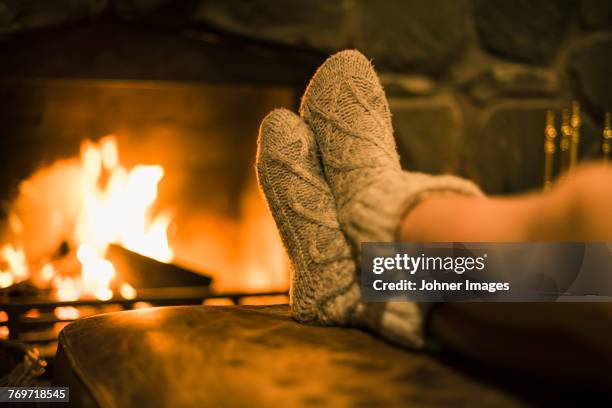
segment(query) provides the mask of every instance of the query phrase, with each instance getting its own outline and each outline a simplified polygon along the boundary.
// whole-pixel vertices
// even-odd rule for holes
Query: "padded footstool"
[[[359,330],[301,325],[292,320],[286,306],[248,307],[183,306],[147,309],[106,314],[76,321],[61,331],[53,385],[70,387],[71,406],[102,407],[126,407],[313,406],[491,406],[502,407],[523,405],[525,401],[517,395],[480,381],[423,353],[413,353],[394,346]]]

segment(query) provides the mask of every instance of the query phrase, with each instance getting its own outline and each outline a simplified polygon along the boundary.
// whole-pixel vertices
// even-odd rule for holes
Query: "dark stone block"
[[[134,20],[158,28],[175,29],[187,26],[191,23],[193,17],[198,7],[203,0],[111,0],[114,13],[121,19],[130,21]]]
[[[182,0],[111,0],[113,9],[117,11],[117,13],[125,17],[130,17],[145,14],[166,6],[169,5],[178,5]],[[195,0],[189,1],[189,0],[185,2],[191,2],[195,1],[199,2],[202,0]]]
[[[456,173],[459,164],[461,113],[451,100],[428,100],[392,99],[390,104],[393,115],[393,124],[403,167],[408,170],[419,171],[438,174],[443,173]]]
[[[431,80],[425,76],[407,75],[388,73],[378,75],[388,97],[389,96],[425,96],[432,95],[436,88],[436,84]]]
[[[346,16],[345,2],[338,0],[303,1],[299,0],[254,0],[250,1],[234,0],[224,1],[203,1],[194,17],[196,21],[208,24],[224,31],[279,43],[313,48],[318,50],[331,51],[347,47],[347,36],[345,24]]]
[[[583,26],[590,28],[604,28],[612,26],[612,2],[609,0],[582,0],[580,4],[580,13]]]
[[[15,32],[48,27],[74,22],[102,14],[108,8],[108,0],[83,0],[79,1],[69,0],[32,0],[28,1],[16,0],[5,0],[0,3],[0,34],[10,34]]]
[[[111,17],[98,19],[87,24],[81,24],[43,32],[25,32],[0,42],[0,56],[7,56],[0,65],[0,77],[87,78],[100,78],[191,81],[210,83],[248,83],[260,86],[292,86],[302,92],[315,69],[325,58],[318,53],[261,45],[254,47],[248,43],[225,40],[222,36],[213,41],[203,41],[198,38],[120,22]]]
[[[476,101],[482,103],[494,98],[502,96],[519,97],[540,97],[544,96],[548,97],[558,94],[559,90],[559,81],[555,72],[539,68],[530,68],[519,66],[493,66],[468,82],[465,86],[466,92]]]
[[[466,143],[467,163],[470,168],[469,173],[475,175],[478,182],[483,190],[489,194],[512,193],[541,188],[543,180],[543,140],[546,110],[557,108],[557,103],[551,100],[550,104],[517,102],[504,104],[484,112],[481,120],[476,125],[480,128],[469,134]]]
[[[475,17],[476,27],[481,41],[488,50],[506,57],[536,64],[547,64],[552,60],[563,38],[567,23],[575,7],[575,2],[571,0],[516,0],[512,1],[502,0],[475,0]]]
[[[460,56],[467,40],[469,8],[467,1],[428,0],[430,1],[412,0],[399,2],[389,0],[377,1],[359,0],[357,4],[357,17],[356,46],[369,57],[373,58],[378,67],[395,71],[416,70],[438,74],[444,72],[450,63]]]
[[[574,94],[579,98],[585,109],[589,111],[596,117],[602,119],[605,111],[612,111],[612,82],[610,76],[612,69],[612,36],[608,36],[604,38],[598,38],[582,47],[577,50],[569,56],[567,68]]]

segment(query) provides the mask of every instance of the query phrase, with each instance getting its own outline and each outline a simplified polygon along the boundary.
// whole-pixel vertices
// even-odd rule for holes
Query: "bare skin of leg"
[[[610,371],[612,367],[612,303],[440,303],[433,308],[429,327],[432,336],[452,350],[483,363],[522,375],[581,385],[611,392]],[[550,192],[525,195],[512,198],[494,198],[478,199],[455,196],[435,197],[424,200],[405,217],[398,230],[398,241],[462,242],[612,241],[612,168],[591,165],[578,169],[554,187]]]

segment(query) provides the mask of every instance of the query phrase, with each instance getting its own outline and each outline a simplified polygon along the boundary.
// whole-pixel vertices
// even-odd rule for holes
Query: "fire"
[[[55,295],[58,300],[63,301],[74,301],[78,299],[80,295],[80,290],[77,282],[75,279],[68,277],[61,277],[57,276],[53,281],[52,285],[55,290]]]
[[[136,297],[136,289],[124,282],[118,282],[114,265],[104,257],[110,244],[121,245],[130,250],[163,262],[170,262],[174,256],[167,237],[167,231],[172,218],[167,214],[163,213],[153,217],[151,213],[158,194],[158,185],[164,175],[163,167],[156,165],[138,165],[128,171],[120,162],[116,138],[112,135],[103,138],[97,143],[87,140],[82,142],[77,187],[78,212],[71,241],[75,243],[76,253],[81,272],[79,276],[63,276],[50,261],[36,269],[38,279],[49,284],[56,298],[61,301],[73,301],[83,297],[93,297],[105,301],[115,296],[112,287],[119,288],[118,295],[130,300]],[[30,278],[30,272],[24,249],[7,243],[0,248],[0,289]],[[15,235],[19,236],[21,222],[15,214],[10,214],[9,223]],[[58,309],[56,315],[73,319],[78,313],[78,309]]]
[[[128,299],[130,300],[135,298],[137,293],[136,292],[136,291],[131,285],[127,283],[123,283],[120,288],[120,293],[123,298]]]
[[[16,249],[9,245],[4,245],[1,250],[2,255],[7,262],[15,277],[18,281],[26,278],[29,274],[28,268],[24,252],[22,248]]]
[[[0,271],[0,288],[4,288],[27,279],[29,275],[29,270],[24,252],[22,248],[15,249],[11,244],[5,244],[0,249],[0,259],[2,259],[8,267],[7,271]]]
[[[108,136],[100,141],[97,145],[88,141],[83,144],[81,153],[83,176],[82,190],[84,206],[78,221],[77,230],[77,241],[93,246],[102,256],[108,244],[113,243],[121,244],[128,249],[163,262],[172,261],[173,253],[168,243],[166,232],[171,219],[167,214],[162,214],[152,219],[149,218],[149,211],[157,196],[157,186],[164,174],[163,167],[155,165],[137,165],[129,172],[119,164],[116,140],[113,136]],[[104,172],[108,173],[108,180],[105,187],[101,187],[100,179]]]
[[[81,277],[81,288],[87,294],[93,295],[100,300],[107,300],[111,298],[113,294],[109,287],[115,276],[115,269],[111,262],[103,258],[97,249],[89,244],[84,243],[79,246],[77,253],[77,257],[82,266]]]
[[[59,307],[55,309],[55,314],[57,318],[64,320],[74,320],[79,318],[80,317],[80,313],[78,309],[77,308],[68,306],[69,307]]]

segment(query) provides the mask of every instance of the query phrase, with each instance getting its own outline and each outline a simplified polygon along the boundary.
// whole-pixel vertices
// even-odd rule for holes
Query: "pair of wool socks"
[[[391,341],[415,348],[424,346],[424,324],[427,306],[410,302],[397,302],[365,304],[360,301],[359,275],[356,262],[362,242],[388,242],[396,240],[395,234],[403,216],[427,195],[448,193],[479,196],[480,190],[471,182],[451,176],[436,176],[402,171],[394,139],[389,107],[382,87],[370,62],[358,51],[349,50],[333,55],[316,72],[304,94],[299,116],[287,110],[275,110],[263,120],[260,130],[256,167],[259,182],[274,218],[291,261],[290,300],[293,315],[296,320],[306,323],[360,327],[375,331]]]

